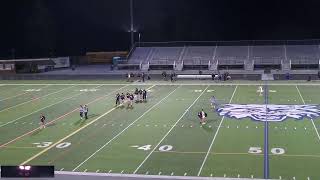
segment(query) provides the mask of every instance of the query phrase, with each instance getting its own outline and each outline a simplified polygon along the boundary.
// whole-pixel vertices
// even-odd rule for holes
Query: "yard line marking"
[[[125,128],[115,136],[102,146],[88,157],[72,170],[73,171],[77,170],[80,166],[81,166],[96,154],[109,144],[115,139],[119,136],[129,128],[135,123],[139,120],[146,114],[156,107],[160,104],[172,94],[181,86],[178,86],[166,96],[155,104],[150,108],[146,111],[139,117],[131,123]],[[153,85],[150,89],[153,87],[154,87]]]
[[[317,128],[316,127],[316,126],[313,119],[311,119],[311,121],[313,125],[314,128],[320,142],[320,136]],[[296,84],[296,88],[303,103],[305,104],[304,98],[303,97],[297,85]]]
[[[13,96],[8,97],[4,99],[1,99],[0,102],[3,101],[17,97],[25,94],[29,93],[31,92],[23,92],[25,93],[21,93]]]
[[[0,148],[4,147],[9,144],[14,142],[38,130],[39,129],[41,128],[39,127],[37,128],[36,128],[26,133],[15,138],[11,140],[6,143],[0,145]],[[129,85],[126,85],[107,94],[99,97],[88,103],[87,103],[88,105],[100,100],[104,98],[109,96],[115,92],[120,90],[128,86]],[[75,109],[58,117],[55,119],[45,124],[48,125],[53,123],[60,119],[61,119],[68,115],[73,113],[74,112],[78,110],[78,108],[75,108]]]
[[[73,96],[69,97],[57,102],[42,108],[37,110],[25,115],[18,118],[14,120],[8,122],[2,125],[0,125],[0,127],[6,126],[8,124],[12,123],[21,119],[28,116],[40,111],[42,111],[42,110],[58,104],[74,97],[82,94],[83,93],[78,93],[80,94],[77,94]]]
[[[49,150],[53,147],[54,147],[68,138],[72,136],[80,131],[85,128],[94,123],[106,115],[110,113],[118,107],[113,107],[113,108],[106,112],[90,122],[86,124],[80,128],[79,128],[63,138],[59,140],[55,143],[54,143],[50,146],[41,151],[30,158],[22,163],[20,164],[23,165],[24,165],[29,162],[41,155]],[[152,87],[148,88],[149,89],[155,86],[150,86]]]
[[[159,142],[146,157],[136,169],[133,173],[133,174],[137,174],[136,173],[145,162],[151,155],[155,150],[162,142],[174,128],[178,123],[185,115],[189,110],[198,100],[204,93],[208,88],[209,86],[208,84],[207,86],[193,102],[184,112],[171,128],[169,130]]]
[[[32,99],[28,101],[23,102],[19,104],[13,106],[0,110],[0,112],[6,111],[11,109],[25,104],[33,101],[36,100],[49,96],[53,94],[55,94],[70,88],[75,87],[73,86],[69,86],[69,87],[61,89],[62,90],[55,91],[51,93],[47,94],[43,96],[38,97],[34,99]]]
[[[225,116],[223,116],[218,127],[216,132],[209,147],[205,157],[200,168],[198,173],[197,176],[200,176],[202,170],[207,159],[211,149],[216,138],[222,124],[224,120]],[[231,97],[229,101],[229,105],[231,103],[236,91],[238,86],[236,86]]]

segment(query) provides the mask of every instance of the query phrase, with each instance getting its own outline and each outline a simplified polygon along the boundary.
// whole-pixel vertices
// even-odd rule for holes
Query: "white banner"
[[[51,58],[51,61],[52,59],[55,63],[54,68],[65,68],[70,67],[70,58],[68,57],[59,57],[55,58]]]

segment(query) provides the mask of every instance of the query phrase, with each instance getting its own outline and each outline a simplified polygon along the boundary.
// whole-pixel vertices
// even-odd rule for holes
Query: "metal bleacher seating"
[[[283,43],[275,45],[266,44],[254,45],[250,43],[233,45],[217,43],[203,46],[186,46],[184,43],[179,46],[171,46],[165,47],[162,42],[161,46],[154,45],[150,47],[136,47],[125,65],[130,66],[137,66],[142,70],[166,70],[170,69],[177,70],[214,70],[225,69],[244,70],[249,71],[258,70],[266,68],[287,71],[292,69],[292,65],[317,65],[310,68],[312,69],[319,68],[320,50],[319,45],[294,45]],[[306,66],[305,69],[307,69],[311,66]]]
[[[291,59],[291,64],[318,64],[319,62],[319,50],[317,45],[291,45],[287,46],[287,57],[290,61]]]

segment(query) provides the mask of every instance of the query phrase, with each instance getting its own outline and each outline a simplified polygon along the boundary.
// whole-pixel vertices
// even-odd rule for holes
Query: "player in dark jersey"
[[[46,119],[44,115],[42,113],[40,116],[40,129],[45,128],[45,119]]]
[[[120,94],[118,92],[116,95],[116,106],[120,105]]]
[[[88,119],[88,110],[89,110],[87,105],[84,105],[83,110],[85,118],[86,119]]]
[[[122,93],[120,97],[121,101],[121,104],[124,103],[125,97],[124,93]]]
[[[143,93],[143,101],[146,102],[147,100],[146,101],[147,97],[147,92],[144,88]]]
[[[200,121],[200,125],[201,123],[202,125],[207,123],[206,122],[207,113],[205,113],[203,109],[199,112],[198,111],[198,116]]]
[[[133,108],[134,95],[132,94],[130,94],[129,98],[129,102],[128,107]]]

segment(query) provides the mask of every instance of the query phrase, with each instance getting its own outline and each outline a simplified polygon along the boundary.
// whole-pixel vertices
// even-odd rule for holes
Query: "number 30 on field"
[[[262,148],[260,147],[250,147],[248,151],[248,153],[255,154],[261,154],[262,152]],[[276,155],[280,155],[285,153],[285,150],[282,148],[272,148],[271,151],[272,154]]]
[[[53,142],[42,142],[38,143],[32,143],[38,146],[35,147],[44,148],[49,147]],[[71,143],[69,142],[62,142],[64,143],[57,144],[55,147],[59,149],[65,148],[71,145]]]

